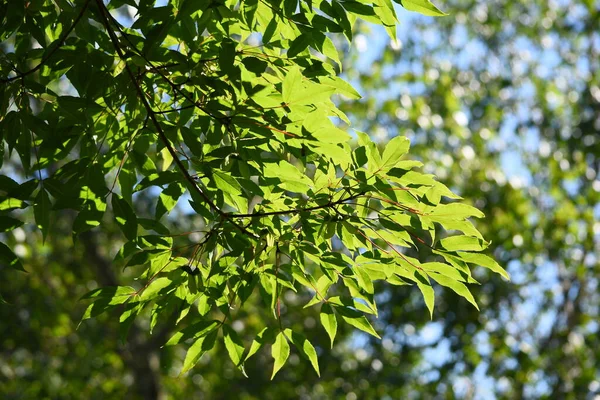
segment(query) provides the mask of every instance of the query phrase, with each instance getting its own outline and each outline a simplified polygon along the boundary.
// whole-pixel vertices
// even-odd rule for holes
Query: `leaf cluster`
[[[393,285],[416,285],[433,315],[435,282],[452,290],[477,307],[467,285],[476,283],[470,267],[480,265],[509,278],[501,267],[482,252],[489,245],[468,218],[484,216],[430,175],[419,172],[420,163],[405,158],[410,146],[405,136],[394,137],[381,152],[366,133],[344,129],[348,119],[332,100],[332,96],[361,97],[353,87],[336,75],[342,66],[332,38],[337,32],[352,40],[352,27],[357,18],[383,25],[394,37],[396,17],[390,0],[359,1],[171,1],[159,8],[149,1],[86,1],[75,4],[36,1],[3,7],[10,23],[3,26],[0,36],[9,49],[2,57],[1,139],[10,154],[16,152],[25,175],[35,177],[20,183],[5,174],[0,195],[0,228],[6,232],[21,226],[20,215],[31,206],[36,224],[45,238],[52,226],[52,213],[69,209],[76,214],[72,229],[74,237],[113,218],[123,233],[124,243],[116,255],[115,264],[138,270],[139,287],[102,287],[83,296],[91,302],[82,320],[116,309],[125,333],[135,318],[149,308],[151,331],[162,317],[173,314],[188,323],[166,343],[192,342],[181,372],[186,372],[221,339],[233,363],[244,372],[244,362],[266,344],[271,345],[275,375],[288,359],[291,344],[319,373],[317,350],[303,334],[284,327],[285,293],[294,292],[306,300],[306,307],[321,307],[321,322],[333,345],[339,320],[377,337],[369,319],[378,314],[373,282],[381,280]],[[247,349],[233,325],[237,311],[255,293],[262,298],[275,323],[258,333]],[[197,233],[173,233],[172,213],[177,205],[194,216]],[[403,1],[404,7],[430,15],[443,14],[428,1]],[[136,205],[137,192],[157,193],[153,212]],[[19,270],[23,266],[7,245],[0,245],[1,261]],[[136,11],[131,26],[115,17],[124,5]],[[423,262],[406,254],[407,248],[429,253],[433,261]],[[31,48],[30,35],[41,45]]]

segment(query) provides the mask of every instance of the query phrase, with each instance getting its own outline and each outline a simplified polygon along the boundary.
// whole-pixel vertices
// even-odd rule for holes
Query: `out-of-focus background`
[[[86,306],[77,299],[96,286],[124,284],[133,278],[113,265],[112,258],[121,244],[121,235],[108,218],[102,232],[87,233],[73,243],[69,213],[54,219],[55,231],[43,244],[40,233],[26,227],[5,238],[23,260],[28,274],[0,269],[0,292],[9,305],[0,305],[0,398],[5,399],[293,399],[600,399],[599,279],[600,273],[600,4],[597,0],[520,0],[464,1],[452,0],[435,2],[451,16],[435,19],[408,13],[399,7],[398,41],[392,43],[381,28],[358,24],[353,47],[346,48],[344,76],[363,94],[363,101],[338,101],[357,129],[368,132],[382,144],[399,133],[412,139],[411,156],[426,163],[424,168],[487,214],[476,225],[491,242],[491,253],[513,275],[510,283],[481,269],[474,272],[481,285],[472,289],[482,309],[481,313],[448,290],[436,291],[436,310],[431,320],[419,292],[409,287],[379,287],[380,316],[375,322],[381,341],[341,326],[338,344],[332,349],[316,313],[289,299],[288,324],[300,327],[319,349],[322,378],[316,377],[309,363],[292,355],[289,364],[270,382],[271,358],[263,351],[247,365],[248,380],[230,363],[222,346],[209,353],[187,376],[177,377],[186,348],[159,348],[172,332],[167,321],[161,322],[150,336],[147,321],[140,317],[124,342],[119,340],[119,322],[114,314],[102,315],[77,326]],[[248,304],[246,323],[236,327],[242,336],[254,325],[264,326],[265,312]],[[183,230],[194,222],[186,209],[176,209],[170,222]],[[148,197],[136,199],[140,209],[153,207]]]

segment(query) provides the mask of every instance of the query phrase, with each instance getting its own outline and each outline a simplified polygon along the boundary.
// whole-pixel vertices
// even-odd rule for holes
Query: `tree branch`
[[[110,19],[116,27],[124,39],[129,43],[131,50],[144,60],[146,64],[166,82],[171,87],[173,91],[180,94],[184,99],[188,101],[200,110],[215,119],[219,120],[226,117],[219,117],[214,115],[204,107],[196,102],[186,93],[175,84],[160,70],[166,67],[164,66],[156,66],[140,51],[136,47],[129,38],[126,32],[123,31],[120,24],[116,20],[109,14],[106,18],[110,18]],[[109,29],[107,24],[107,29]]]
[[[347,201],[352,200],[365,194],[365,192],[360,192],[360,193],[332,202],[331,201],[323,205],[304,208],[292,209],[279,211],[265,212],[260,212],[244,214],[227,214],[231,217],[240,218],[247,218],[260,217],[282,215],[296,214],[298,213],[323,209],[332,207],[336,205],[342,204]]]
[[[107,15],[110,15],[108,11],[101,0],[95,0],[100,10],[100,16],[111,40],[120,59],[125,62],[125,68],[130,78],[134,85],[136,91],[157,131],[159,138],[163,143],[169,152],[176,164],[178,168],[185,178],[193,190],[195,190],[210,207],[212,209],[223,218],[227,220],[241,232],[255,238],[257,237],[245,228],[233,220],[231,216],[223,211],[197,186],[196,182],[183,164],[164,132],[158,120],[154,111],[147,100],[143,91],[136,79],[131,69],[127,63],[123,53],[119,45],[115,32],[111,29],[109,20]]]

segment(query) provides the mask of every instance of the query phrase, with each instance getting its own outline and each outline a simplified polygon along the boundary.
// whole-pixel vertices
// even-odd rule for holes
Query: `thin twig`
[[[265,212],[260,212],[244,214],[229,214],[229,216],[237,218],[247,218],[260,217],[280,215],[284,215],[295,214],[303,212],[312,211],[333,207],[337,205],[342,204],[347,201],[352,200],[365,194],[363,191],[359,193],[333,202],[329,202],[323,205],[304,208],[291,209],[279,211]]]

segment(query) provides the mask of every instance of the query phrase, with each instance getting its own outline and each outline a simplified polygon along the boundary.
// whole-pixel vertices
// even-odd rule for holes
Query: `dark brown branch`
[[[165,114],[174,112],[178,112],[183,110],[196,107],[196,104],[189,104],[191,105],[184,106],[174,109],[167,110],[161,111],[155,111],[155,114]]]
[[[260,217],[282,215],[286,215],[295,214],[303,212],[311,211],[333,207],[336,205],[342,204],[347,201],[352,200],[365,194],[364,192],[360,192],[360,193],[332,202],[331,201],[323,205],[315,206],[311,207],[268,212],[260,212],[244,214],[227,214],[231,217],[240,218],[247,218]]]
[[[134,85],[136,91],[157,131],[159,138],[168,150],[178,168],[185,178],[193,190],[195,190],[210,207],[212,209],[224,219],[229,220],[230,223],[243,233],[255,238],[255,236],[245,228],[234,221],[230,215],[224,212],[197,186],[196,182],[190,174],[185,166],[179,158],[175,150],[166,136],[158,120],[154,111],[146,98],[145,94],[141,88],[128,64],[126,63],[124,54],[119,46],[118,39],[111,28],[107,15],[110,15],[108,11],[101,0],[95,0],[100,10],[100,16],[104,24],[110,38],[120,59],[125,61],[125,69]]]
[[[439,249],[437,249],[423,240],[423,239],[411,232],[403,226],[398,224],[387,215],[381,212],[383,210],[379,210],[373,207],[368,206],[363,204],[355,203],[348,203],[354,205],[363,207],[371,210],[378,213],[378,219],[383,217],[390,222],[396,224],[400,227],[412,237],[417,240],[424,245],[428,247],[433,250],[442,251]],[[356,217],[360,219],[367,220],[369,218],[360,217]]]
[[[208,110],[200,104],[195,101],[177,85],[170,80],[161,70],[161,66],[156,66],[140,51],[136,47],[129,38],[126,32],[124,32],[119,23],[113,16],[109,14],[104,18],[110,18],[124,39],[129,43],[131,50],[144,60],[146,64],[150,67],[152,71],[156,73],[171,87],[174,92],[178,93],[197,108],[215,119],[223,119],[214,115]],[[109,29],[108,25],[106,29]]]
[[[42,59],[38,65],[31,69],[25,72],[17,74],[16,76],[9,78],[0,78],[0,82],[7,83],[23,78],[35,72],[41,68],[54,54],[59,48],[61,48],[67,38],[81,19],[91,0],[87,0],[84,4],[78,15],[71,26],[67,30],[59,40],[57,45]]]

